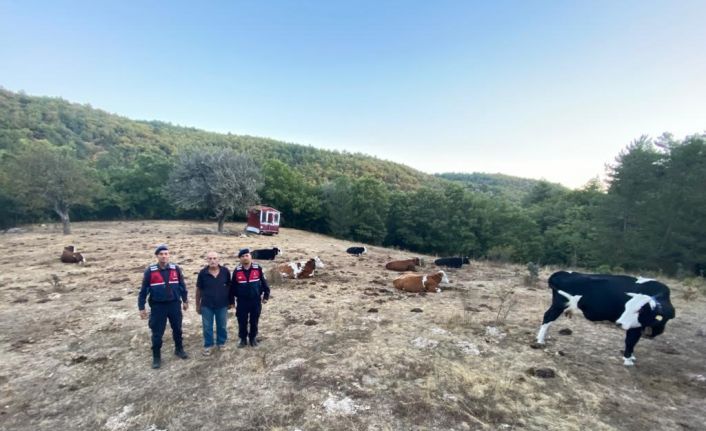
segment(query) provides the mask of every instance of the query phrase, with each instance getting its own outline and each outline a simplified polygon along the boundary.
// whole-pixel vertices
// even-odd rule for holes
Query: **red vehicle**
[[[279,233],[280,212],[274,208],[260,205],[248,208],[247,215],[247,222],[246,231],[260,234],[271,235]]]

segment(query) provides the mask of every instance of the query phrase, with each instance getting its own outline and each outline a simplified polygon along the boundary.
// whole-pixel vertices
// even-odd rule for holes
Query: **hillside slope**
[[[55,145],[73,148],[80,158],[98,159],[102,157],[117,158],[129,162],[141,152],[154,152],[170,155],[184,147],[207,144],[231,148],[248,153],[259,161],[272,158],[280,160],[302,173],[314,184],[320,184],[341,175],[354,177],[369,175],[381,180],[393,187],[403,190],[414,189],[424,184],[433,185],[439,183],[439,179],[401,164],[383,160],[363,154],[323,150],[312,147],[245,135],[219,134],[157,121],[138,121],[105,112],[87,105],[74,104],[58,98],[28,96],[22,93],[14,93],[0,88],[0,155],[11,153],[30,140],[46,140]]]
[[[542,181],[500,174],[476,173],[443,173],[435,175],[440,178],[456,182],[464,185],[473,191],[491,196],[503,198],[520,205],[525,197]],[[559,184],[549,183],[551,187],[557,190],[566,190],[565,187]]]
[[[167,429],[174,431],[212,428],[262,430],[454,429],[459,430],[527,429],[532,430],[588,430],[701,429],[706,420],[706,372],[705,357],[706,301],[702,295],[685,301],[685,286],[670,280],[677,316],[662,336],[637,344],[638,365],[631,369],[623,367],[620,353],[624,332],[612,326],[560,319],[550,333],[546,350],[529,348],[550,299],[545,282],[551,270],[543,270],[538,286],[523,286],[524,268],[475,262],[466,268],[447,272],[452,283],[439,294],[403,294],[392,288],[391,280],[397,275],[382,268],[386,260],[411,256],[403,251],[373,247],[360,259],[344,253],[350,242],[285,228],[278,237],[216,236],[210,223],[146,222],[76,223],[73,236],[64,237],[57,226],[33,226],[29,232],[3,235],[0,247],[0,317],[0,395],[3,429],[23,430],[92,429],[126,430]],[[281,261],[319,255],[326,265],[313,279],[275,283],[261,319],[261,344],[256,348],[230,349],[208,358],[198,355],[202,345],[200,317],[191,308],[184,317],[185,345],[192,357],[184,362],[171,355],[172,343],[167,329],[161,370],[150,369],[150,337],[146,322],[139,319],[135,300],[143,269],[153,260],[152,245],[167,240],[175,261],[182,265],[191,290],[207,249],[220,251],[229,267],[234,265],[233,251],[243,246],[260,247],[276,245],[285,250]],[[63,246],[72,243],[89,258],[86,266],[63,265],[58,258]],[[544,379],[529,374],[531,368],[550,368],[557,377]],[[229,337],[235,336],[234,318],[229,316]],[[573,335],[558,335],[561,328],[573,329]],[[243,225],[229,224],[230,231],[241,232]]]

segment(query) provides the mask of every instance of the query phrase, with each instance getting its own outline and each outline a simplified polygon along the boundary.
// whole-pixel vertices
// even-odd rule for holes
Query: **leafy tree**
[[[262,171],[264,178],[264,186],[261,191],[263,201],[275,207],[281,211],[283,221],[293,227],[306,228],[314,230],[320,230],[319,225],[323,216],[321,212],[321,201],[318,188],[307,182],[303,175],[276,159],[270,159],[264,163]]]
[[[107,166],[102,172],[109,189],[102,204],[106,210],[112,207],[117,208],[120,213],[130,218],[152,218],[161,219],[168,218],[175,213],[175,208],[169,200],[165,189],[169,176],[174,164],[172,158],[152,152],[145,152],[137,155],[131,163],[108,162]]]
[[[477,221],[476,236],[481,246],[479,252],[488,257],[493,257],[503,260],[524,262],[531,261],[537,261],[541,251],[541,237],[536,224],[527,211],[503,201],[484,200],[477,203]]]
[[[322,186],[322,195],[324,215],[328,227],[328,231],[334,236],[341,238],[346,238],[351,236],[351,229],[354,221],[353,208],[353,196],[351,180],[347,177],[340,177],[335,180]]]
[[[680,142],[673,141],[670,136],[663,136],[655,144],[668,150],[663,160],[664,176],[660,178],[659,210],[654,215],[655,241],[655,266],[675,274],[679,264],[685,267],[695,269],[697,265],[706,263],[706,245],[703,240],[706,230],[703,222],[706,218],[706,192],[704,192],[706,183],[706,135],[693,135]]]
[[[180,155],[179,160],[169,176],[168,184],[169,196],[178,207],[186,210],[195,209],[211,212],[218,223],[218,232],[222,234],[225,219],[240,210],[244,212],[247,207],[258,202],[259,198],[256,191],[261,182],[259,168],[249,156],[227,149],[211,147],[197,147],[186,151]]]
[[[608,191],[607,214],[613,236],[612,241],[606,245],[605,251],[613,263],[626,268],[654,268],[650,263],[653,259],[653,254],[657,244],[654,216],[662,209],[659,200],[660,178],[664,176],[663,156],[654,146],[651,140],[644,136],[630,144],[617,158],[616,163],[610,169],[610,185]]]
[[[63,226],[63,234],[71,234],[70,217],[70,209],[78,205],[91,205],[102,190],[102,186],[95,171],[85,163],[73,157],[68,151],[53,146],[45,141],[35,141],[26,144],[21,152],[13,159],[9,159],[8,174],[9,182],[19,202],[29,210],[52,209],[59,217]]]
[[[376,244],[381,244],[386,235],[387,231],[385,223],[387,219],[389,207],[389,197],[385,185],[380,181],[370,176],[366,176],[354,181],[352,185],[352,198],[353,220],[351,232],[354,239],[365,242]]]
[[[417,251],[427,251],[435,253],[447,252],[455,246],[449,243],[449,237],[458,233],[458,227],[452,227],[452,233],[448,231],[449,227],[448,212],[449,207],[447,198],[442,190],[437,190],[429,188],[423,188],[415,192],[410,193],[405,197],[398,195],[393,195],[391,210],[388,217],[388,224],[391,228],[387,238],[386,243],[393,245],[399,245]],[[397,240],[400,244],[393,244]]]
[[[444,251],[450,254],[466,256],[467,255],[472,255],[474,250],[478,249],[478,241],[475,231],[477,220],[473,215],[476,211],[478,204],[478,199],[475,194],[465,191],[459,185],[451,184],[444,187],[445,208],[439,208],[440,212],[437,217],[438,222],[443,222],[442,242],[447,245]]]

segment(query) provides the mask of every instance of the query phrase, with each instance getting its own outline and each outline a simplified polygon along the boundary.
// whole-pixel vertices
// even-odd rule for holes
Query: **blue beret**
[[[161,251],[166,250],[168,251],[169,249],[167,244],[159,244],[156,248],[154,254],[156,255],[160,253]]]
[[[250,249],[248,248],[241,248],[238,253],[238,257],[240,257],[246,254],[250,253]]]

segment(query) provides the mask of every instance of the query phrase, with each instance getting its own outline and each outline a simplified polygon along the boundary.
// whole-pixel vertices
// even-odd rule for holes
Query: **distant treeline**
[[[158,122],[135,121],[59,99],[29,96],[0,89],[0,225],[4,227],[48,219],[53,213],[70,220],[203,218],[214,217],[214,206],[183,205],[187,195],[181,192],[193,182],[183,176],[194,170],[194,154],[221,149],[240,156],[238,164],[253,160],[258,181],[252,183],[260,202],[281,209],[283,225],[314,231],[352,240],[441,255],[463,255],[508,261],[588,267],[603,271],[650,270],[671,273],[700,271],[706,262],[706,135],[694,135],[678,141],[665,134],[654,142],[644,136],[626,147],[609,169],[609,184],[590,182],[581,190],[569,190],[554,184],[499,175],[477,174],[442,174],[434,177],[396,163],[358,154],[323,150],[256,137],[217,134]],[[235,211],[235,219],[243,220],[246,208]],[[237,174],[228,180],[239,185]],[[175,172],[180,172],[179,184],[175,184]]]

